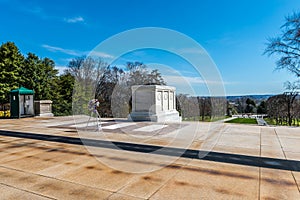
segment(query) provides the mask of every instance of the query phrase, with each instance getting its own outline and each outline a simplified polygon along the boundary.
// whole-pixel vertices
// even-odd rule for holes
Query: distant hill
[[[234,101],[240,98],[248,98],[258,101],[262,101],[266,100],[270,97],[275,96],[273,95],[267,94],[265,95],[249,95],[233,96],[227,96],[227,100],[230,101]]]

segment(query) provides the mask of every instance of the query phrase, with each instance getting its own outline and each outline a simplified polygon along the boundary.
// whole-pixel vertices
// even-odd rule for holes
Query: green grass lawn
[[[228,116],[221,116],[210,118],[209,116],[205,116],[204,118],[204,122],[213,122],[224,119],[228,118]],[[195,117],[183,118],[183,121],[202,121],[202,117],[196,116],[198,117]]]
[[[284,122],[281,124],[276,124],[276,120],[275,119],[265,118],[263,119],[270,125],[276,125],[287,126],[289,125],[285,122]],[[300,122],[295,123],[294,120],[292,126],[300,126]]]
[[[276,125],[276,121],[272,119],[268,118],[264,118],[265,121],[270,125]]]
[[[224,122],[227,123],[233,123],[248,124],[257,124],[257,123],[256,119],[246,118],[235,118],[237,119],[233,119],[229,121]]]

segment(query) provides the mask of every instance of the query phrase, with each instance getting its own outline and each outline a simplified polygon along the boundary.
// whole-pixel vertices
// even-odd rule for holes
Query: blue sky
[[[75,57],[88,54],[92,50],[101,42],[114,35],[130,29],[145,27],[160,27],[174,30],[182,33],[198,42],[208,53],[216,65],[222,77],[227,95],[262,94],[274,94],[283,92],[283,83],[288,80],[295,80],[294,76],[285,71],[274,71],[275,65],[275,59],[262,55],[265,47],[266,38],[277,35],[286,15],[300,10],[300,0],[224,0],[166,1],[155,0],[151,1],[140,0],[126,1],[118,1],[114,0],[108,1],[32,1],[0,0],[0,42],[14,41],[24,55],[30,51],[41,57],[49,57],[55,61],[57,68],[62,69],[67,65],[69,60]],[[165,76],[171,76],[167,72],[170,67],[161,67],[166,63],[172,65],[180,75],[192,83],[192,87],[197,88],[196,94],[205,94],[205,86],[201,81],[199,74],[195,74],[189,65],[183,65],[185,61],[180,61],[171,56],[167,56],[159,51],[140,51],[124,56],[128,58],[148,63],[161,61],[160,69]],[[102,52],[103,58],[110,58],[111,55]]]

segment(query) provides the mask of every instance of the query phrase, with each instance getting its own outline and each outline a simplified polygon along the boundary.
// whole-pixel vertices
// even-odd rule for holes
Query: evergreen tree
[[[38,100],[54,100],[55,96],[54,92],[55,92],[56,87],[55,86],[55,78],[57,77],[58,71],[59,70],[55,69],[55,65],[54,61],[48,58],[41,59],[36,55],[32,53],[28,53],[26,59],[25,57],[24,65],[22,65],[20,73],[22,85],[27,88],[32,89],[35,91],[35,99]]]
[[[58,76],[55,80],[56,89],[55,93],[56,95],[53,101],[53,111],[54,115],[58,116],[63,115],[71,115],[72,113],[72,99],[74,83],[74,77],[67,71],[65,71],[62,75]]]
[[[21,78],[20,73],[21,67],[24,63],[24,58],[17,47],[13,42],[9,42],[2,44],[0,47],[0,103],[4,103],[9,101],[8,97],[10,90],[14,89],[19,87],[22,81],[21,80],[22,76]]]

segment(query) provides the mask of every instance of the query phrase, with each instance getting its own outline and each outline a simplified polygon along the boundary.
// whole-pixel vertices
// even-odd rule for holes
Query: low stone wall
[[[50,100],[37,100],[39,101],[34,101],[35,113],[36,116],[47,116],[52,117],[54,116],[52,112],[52,101]]]

